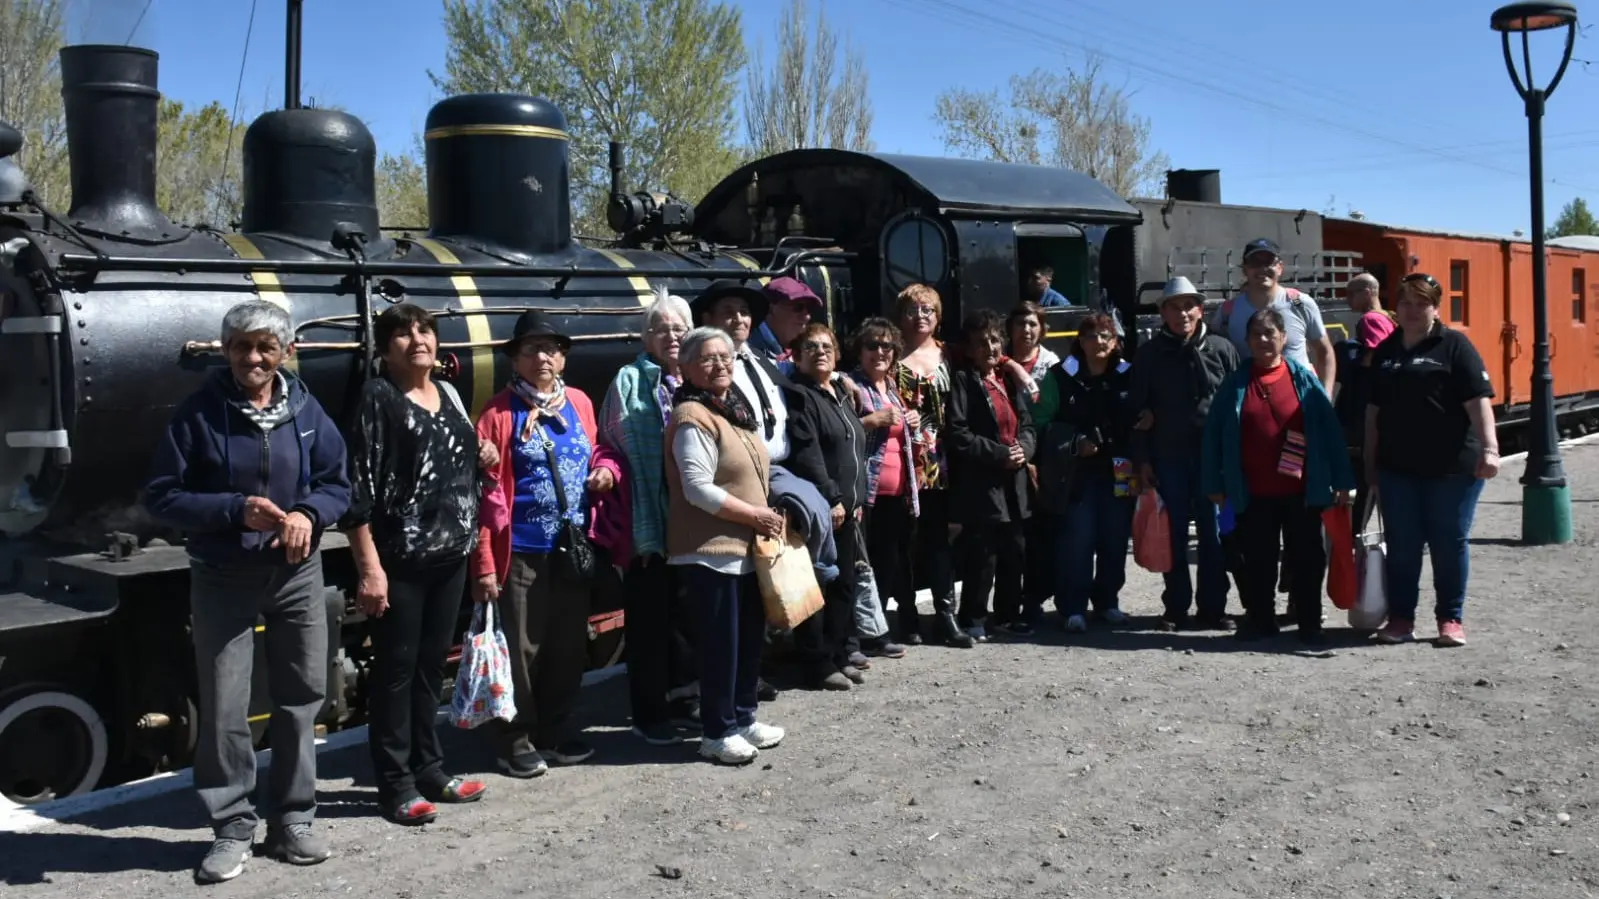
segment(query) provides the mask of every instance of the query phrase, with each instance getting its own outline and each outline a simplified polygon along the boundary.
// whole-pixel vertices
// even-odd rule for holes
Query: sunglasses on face
[[[817,354],[831,354],[833,351],[833,346],[828,343],[813,341],[808,341],[801,344],[800,348],[802,352]]]
[[[872,341],[861,344],[864,350],[879,352],[892,352],[894,348],[893,344],[885,341]]]

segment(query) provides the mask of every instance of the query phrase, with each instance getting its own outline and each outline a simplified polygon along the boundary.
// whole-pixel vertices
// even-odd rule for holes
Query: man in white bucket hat
[[[1138,348],[1132,367],[1128,403],[1139,420],[1130,440],[1133,460],[1138,466],[1141,489],[1154,486],[1169,512],[1173,549],[1186,548],[1188,521],[1195,521],[1198,546],[1197,594],[1183,552],[1175,552],[1175,564],[1165,577],[1163,624],[1169,629],[1232,629],[1225,612],[1229,584],[1218,526],[1218,508],[1201,493],[1199,478],[1204,423],[1217,385],[1240,364],[1237,351],[1227,337],[1210,332],[1203,322],[1205,298],[1185,276],[1168,280],[1160,302],[1161,328]]]

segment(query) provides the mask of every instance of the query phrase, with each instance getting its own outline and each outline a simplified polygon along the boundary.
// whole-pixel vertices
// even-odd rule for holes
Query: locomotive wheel
[[[89,702],[63,686],[32,684],[14,689],[0,696],[0,795],[19,804],[28,805],[89,792],[98,784],[107,763],[108,741],[104,722]]]

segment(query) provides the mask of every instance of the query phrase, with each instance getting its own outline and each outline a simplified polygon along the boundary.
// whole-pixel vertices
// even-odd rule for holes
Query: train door
[[[955,276],[951,291],[943,294],[946,312],[942,331],[947,339],[957,334],[961,318],[967,313],[980,309],[991,309],[1004,315],[1019,302],[1016,223],[1008,221],[957,219],[950,222],[955,238]],[[957,298],[954,309],[950,309],[952,296]]]
[[[1505,243],[1504,285],[1505,309],[1501,337],[1505,362],[1503,383],[1495,385],[1504,406],[1523,405],[1530,401],[1533,344],[1532,263],[1530,245],[1523,243]]]
[[[919,210],[911,210],[892,219],[885,225],[880,237],[879,256],[881,260],[878,314],[896,321],[895,304],[897,295],[912,284],[923,283],[933,286],[939,293],[944,305],[944,325],[947,334],[956,304],[955,291],[951,290],[955,258],[953,237],[940,221]]]
[[[1569,251],[1551,251],[1548,255],[1548,278],[1546,284],[1550,338],[1551,366],[1556,397],[1584,393],[1592,382],[1595,364],[1587,321],[1586,297],[1589,272],[1584,264],[1586,257]]]

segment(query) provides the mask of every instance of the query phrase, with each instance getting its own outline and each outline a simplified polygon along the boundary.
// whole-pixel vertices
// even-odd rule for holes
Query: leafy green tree
[[[230,112],[220,103],[214,101],[194,111],[187,111],[181,102],[163,98],[158,115],[157,160],[157,204],[173,221],[192,225],[209,224],[224,228],[238,219],[242,210],[242,140],[248,123],[233,123]]]
[[[1584,199],[1578,196],[1565,205],[1553,226],[1546,231],[1547,238],[1580,235],[1599,235],[1599,220],[1595,219]]]
[[[376,183],[380,220],[382,226],[426,229],[429,223],[429,216],[425,168],[422,159],[420,140],[412,152],[400,154],[383,153],[377,164]]]
[[[995,91],[983,93],[957,88],[947,90],[938,96],[934,117],[947,148],[963,154],[1000,161],[1058,166],[1078,171],[1102,181],[1122,196],[1159,196],[1162,176],[1170,164],[1167,155],[1149,148],[1150,121],[1133,113],[1127,90],[1105,83],[1098,60],[1091,59],[1083,69],[1062,73],[1040,68],[1026,75],[1011,77],[1008,100]]]
[[[25,143],[15,158],[42,199],[51,206],[64,209],[68,205],[70,186],[58,53],[66,39],[65,0],[0,0],[0,119],[21,131]]]
[[[807,0],[792,0],[778,24],[775,42],[777,60],[768,72],[758,57],[748,71],[744,108],[747,139],[751,149],[758,157],[811,146],[869,151],[873,146],[870,136],[873,114],[869,93],[869,80],[863,56],[851,46],[845,48],[842,72],[838,68],[839,36],[827,23],[823,9],[817,12],[813,34],[808,27]]]
[[[732,147],[737,81],[746,61],[740,14],[732,5],[714,0],[443,0],[447,50],[444,74],[430,73],[435,85],[446,94],[493,91],[529,94],[554,102],[566,115],[571,135],[572,189],[577,234],[605,234],[603,206],[609,188],[607,141],[620,139],[627,147],[626,179],[628,188],[666,189],[694,202],[727,173],[737,158]]]

